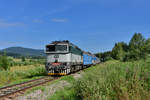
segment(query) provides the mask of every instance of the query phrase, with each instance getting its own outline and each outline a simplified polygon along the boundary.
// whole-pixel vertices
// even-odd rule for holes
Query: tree
[[[107,51],[107,52],[94,54],[98,57],[99,57],[100,61],[103,62],[107,61],[108,60],[112,60],[111,53],[111,51]]]
[[[112,57],[115,59],[123,61],[121,60],[123,60],[125,56],[125,52],[128,51],[128,47],[126,43],[123,42],[119,42],[118,44],[117,42],[112,50]]]
[[[146,40],[142,50],[143,56],[144,54],[144,59],[145,59],[150,56],[150,38]]]
[[[26,57],[22,57],[22,62],[25,62],[26,59],[24,58]]]
[[[147,39],[144,46],[144,50],[146,53],[150,54],[150,38],[148,39]]]
[[[0,56],[0,67],[5,70],[8,70],[9,68],[9,61],[6,55],[6,52],[4,55]]]
[[[131,49],[141,49],[145,43],[145,39],[142,35],[141,33],[135,33],[129,43],[130,50]]]
[[[141,33],[135,33],[129,43],[129,52],[130,52],[128,56],[131,56],[129,57],[128,58],[136,60],[138,60],[142,58],[145,58],[145,56],[143,52],[144,47],[145,43],[145,39],[142,35]]]

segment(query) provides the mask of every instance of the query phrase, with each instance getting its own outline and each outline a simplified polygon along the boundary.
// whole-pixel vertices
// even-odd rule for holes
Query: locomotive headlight
[[[68,63],[64,63],[62,64],[66,66],[67,64]]]

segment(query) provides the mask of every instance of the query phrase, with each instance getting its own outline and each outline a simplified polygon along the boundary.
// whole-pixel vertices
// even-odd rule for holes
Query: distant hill
[[[29,56],[34,57],[41,56],[45,56],[44,51],[45,50],[35,49],[28,48],[18,47],[10,47],[5,49],[4,49],[0,51],[1,52],[6,52],[7,54],[7,55],[11,56],[15,56],[16,54],[17,58],[19,56]]]

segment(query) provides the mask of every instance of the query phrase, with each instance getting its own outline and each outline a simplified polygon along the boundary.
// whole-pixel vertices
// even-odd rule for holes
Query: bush
[[[9,61],[6,55],[2,55],[4,56],[0,56],[0,65],[1,69],[8,70],[9,68]]]
[[[25,62],[26,61],[25,57],[20,58],[22,59],[22,62]]]

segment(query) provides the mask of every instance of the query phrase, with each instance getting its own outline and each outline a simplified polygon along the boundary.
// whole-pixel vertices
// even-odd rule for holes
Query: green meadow
[[[12,84],[14,84],[30,80],[45,76],[46,74],[44,63],[45,60],[41,59],[25,59],[25,60],[13,58],[12,57],[8,57],[4,55],[5,56],[0,56],[0,87],[5,86]]]

